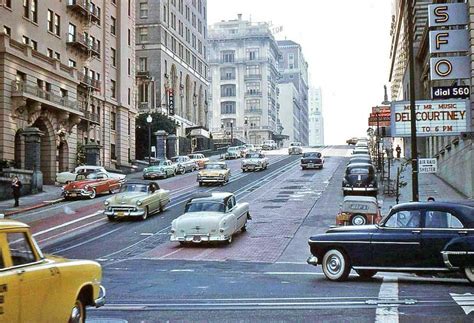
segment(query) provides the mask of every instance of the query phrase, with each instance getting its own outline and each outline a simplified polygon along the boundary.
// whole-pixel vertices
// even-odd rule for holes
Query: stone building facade
[[[169,115],[170,104],[174,109],[174,115],[170,115],[177,123],[177,136],[182,139],[196,137],[200,139],[209,137],[208,126],[208,66],[206,58],[207,44],[207,0],[138,0],[136,4],[136,31],[137,97],[138,109],[140,113],[159,112]],[[200,130],[196,132],[191,132],[190,129]]]
[[[324,120],[322,104],[322,93],[321,88],[310,87],[309,92],[309,103],[308,107],[309,121],[309,134],[308,134],[310,146],[324,146]]]
[[[14,163],[15,167],[41,170],[45,185],[53,183],[57,172],[72,170],[77,164],[77,148],[83,144],[91,152],[97,152],[95,162],[109,168],[130,167],[130,160],[134,159],[135,122],[134,83],[135,64],[134,51],[134,29],[129,27],[135,23],[134,1],[108,1],[104,0],[86,1],[73,0],[57,1],[26,0],[22,1],[0,1],[0,159]],[[38,141],[39,152],[30,149],[33,141]]]
[[[281,53],[267,23],[256,23],[244,20],[239,14],[238,19],[219,22],[209,27],[209,60],[212,89],[211,96],[211,130],[215,138],[231,137],[254,144],[261,144],[264,140],[277,138],[279,128],[278,115],[278,90],[277,85],[280,74],[278,68],[278,63]]]

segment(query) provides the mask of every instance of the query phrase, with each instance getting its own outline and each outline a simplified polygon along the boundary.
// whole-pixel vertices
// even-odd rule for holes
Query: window
[[[25,18],[29,18],[30,13],[29,10],[29,0],[23,0],[23,15]]]
[[[128,122],[128,135],[132,134],[131,133],[131,119],[129,115]]]
[[[23,40],[23,44],[29,45],[30,41],[30,40],[27,36],[23,36],[22,39]]]
[[[189,6],[186,5],[185,8],[186,12],[185,10],[185,16],[188,21],[190,21],[190,10]]]
[[[35,262],[36,258],[32,248],[29,242],[26,234],[21,232],[16,233],[7,233],[7,239],[11,256],[13,266],[18,266],[26,264]]]
[[[233,80],[236,78],[235,75],[235,68],[231,67],[233,68],[221,68],[220,75],[221,73],[221,80]]]
[[[185,34],[186,32],[185,38],[188,43],[190,42],[190,31],[186,26],[185,30]]]
[[[138,67],[139,71],[146,71],[148,70],[147,65],[147,57],[139,57],[139,65]]]
[[[75,63],[77,62],[71,59],[69,59],[68,64],[69,68],[70,67],[76,68],[77,64]]]
[[[288,65],[289,69],[293,69],[295,67],[294,64],[294,55],[293,53],[289,53],[288,56]]]
[[[115,112],[111,112],[110,116],[111,120],[111,130],[116,130],[116,114]]]
[[[261,66],[257,65],[246,66],[246,71],[247,75],[259,75],[260,73],[260,67]]]
[[[171,27],[176,30],[176,15],[173,13],[171,13]]]
[[[248,59],[251,60],[257,60],[259,56],[259,50],[257,49],[247,49]]]
[[[235,114],[236,112],[236,102],[231,101],[221,102],[221,114]]]
[[[116,50],[113,48],[111,48],[111,56],[112,66],[115,67],[116,67]]]
[[[38,50],[38,46],[37,41],[31,40],[31,45],[32,49],[37,51]]]
[[[111,150],[111,158],[112,160],[116,160],[117,159],[116,154],[116,149],[115,144],[111,144],[110,148]]]
[[[53,55],[54,53],[52,49],[48,48],[47,51],[47,56],[51,58],[53,58]]]
[[[11,0],[5,0],[5,7],[12,9],[11,8]],[[1,259],[1,255],[0,257]]]
[[[127,101],[129,106],[131,103],[131,90],[132,89],[128,88],[128,100]]]
[[[221,53],[222,61],[225,63],[230,63],[235,61],[235,51],[222,51]]]
[[[48,24],[48,31],[53,32],[54,32],[54,24],[53,20],[54,14],[52,10],[48,10],[47,16]]]
[[[58,60],[60,60],[61,57],[59,52],[55,52],[55,58]]]
[[[165,4],[163,7],[163,21],[166,22],[167,22],[167,7]]]
[[[131,74],[131,61],[132,60],[128,59],[128,63],[127,70],[129,77]]]
[[[250,82],[246,84],[247,88],[247,93],[250,94],[256,94],[260,93],[260,82]]]
[[[128,29],[128,46],[131,46],[131,31],[132,30]]]
[[[67,98],[68,96],[68,91],[64,89],[63,90],[61,87],[60,92],[62,98]]]
[[[143,83],[138,86],[138,92],[139,102],[142,103],[147,103],[148,101],[148,95],[149,87],[147,83]]]
[[[183,37],[184,33],[184,27],[183,22],[179,20],[178,25],[178,29],[179,35]]]
[[[11,37],[11,28],[7,26],[4,26],[4,33],[9,36]]]
[[[128,16],[131,16],[131,0],[128,0]]]
[[[70,23],[69,25],[68,32],[68,40],[69,42],[74,41],[75,41],[76,35],[76,27],[75,25]]]
[[[58,36],[60,36],[61,31],[60,30],[60,16],[56,14],[54,16],[54,33]]]
[[[392,215],[385,223],[385,227],[400,228],[420,228],[420,211],[416,210],[410,211],[400,211]]]
[[[196,16],[193,12],[192,15],[192,26],[196,28]]]
[[[260,100],[258,99],[250,99],[246,100],[246,109],[251,110],[256,110],[260,109]]]
[[[221,97],[235,97],[236,95],[236,86],[234,85],[222,85],[221,88]]]
[[[139,8],[140,18],[147,18],[148,16],[148,3],[146,2],[142,2],[139,4]]]
[[[115,80],[111,80],[111,96],[112,98],[116,98],[116,82]]]
[[[140,28],[139,29],[139,42],[147,42],[148,40],[148,28],[144,27]]]
[[[37,21],[37,0],[28,0],[31,2],[30,7],[30,19],[36,23]]]
[[[116,35],[116,17],[115,19],[112,15],[111,17],[111,25],[110,29],[111,27],[110,31],[112,35]]]
[[[449,212],[442,211],[428,210],[425,217],[425,227],[428,228],[455,228],[455,229],[464,227],[460,220]]]

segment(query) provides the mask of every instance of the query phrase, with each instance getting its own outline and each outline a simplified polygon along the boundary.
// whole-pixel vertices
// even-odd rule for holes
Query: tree
[[[137,115],[139,116],[136,119],[136,146],[136,159],[144,159],[145,156],[148,156],[148,124],[146,120],[149,114],[147,113]],[[163,114],[156,112],[150,114],[152,116],[151,131],[152,132],[151,145],[155,145],[155,138],[153,133],[159,130],[163,130],[170,134],[175,134],[176,132],[177,125],[175,121]]]

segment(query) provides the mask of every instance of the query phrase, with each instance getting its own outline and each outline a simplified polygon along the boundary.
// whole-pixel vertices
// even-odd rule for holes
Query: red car
[[[114,178],[110,178],[107,174],[100,172],[92,173],[87,175],[79,174],[76,176],[76,180],[68,184],[63,187],[63,195],[65,199],[69,199],[75,197],[88,197],[92,199],[96,197],[97,194],[109,193],[111,194],[119,190],[121,186],[121,180]]]

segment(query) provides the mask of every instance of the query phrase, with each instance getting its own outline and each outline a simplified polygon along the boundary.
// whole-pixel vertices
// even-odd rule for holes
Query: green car
[[[150,179],[167,178],[170,176],[175,176],[177,173],[177,169],[175,164],[174,164],[169,160],[158,160],[154,162],[151,166],[144,168],[143,173],[143,178],[146,179]]]
[[[104,214],[112,221],[124,217],[138,217],[142,220],[145,220],[149,215],[159,211],[159,212],[163,212],[170,201],[169,191],[160,188],[156,182],[148,182],[134,181],[123,184],[119,194],[114,195],[106,200],[104,203],[105,209]]]

